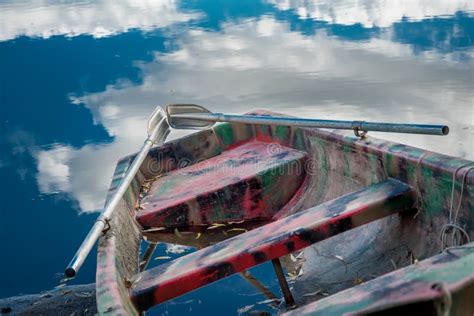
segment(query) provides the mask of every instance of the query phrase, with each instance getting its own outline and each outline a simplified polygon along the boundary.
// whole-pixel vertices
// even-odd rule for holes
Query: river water
[[[448,124],[452,132],[447,137],[399,135],[376,133],[370,135],[474,160],[474,2],[470,0],[392,0],[352,0],[328,1],[306,0],[218,1],[128,0],[106,1],[15,1],[5,0],[0,3],[0,178],[4,180],[1,187],[0,226],[0,297],[37,292],[57,286],[63,270],[101,208],[117,159],[137,150],[144,139],[146,118],[155,106],[170,103],[198,103],[218,112],[241,113],[258,108],[306,117],[334,119]],[[235,314],[250,310],[273,310],[262,303],[263,298],[238,275],[156,307],[155,314]],[[75,283],[95,282],[95,258],[92,254]],[[276,292],[279,287],[267,264],[252,271]],[[162,246],[156,255],[176,257],[183,254],[176,247]]]

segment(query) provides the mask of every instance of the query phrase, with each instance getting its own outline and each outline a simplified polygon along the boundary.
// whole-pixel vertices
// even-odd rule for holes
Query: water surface
[[[170,103],[198,103],[215,111],[238,113],[260,108],[306,117],[448,124],[452,132],[446,137],[400,135],[376,133],[370,135],[474,160],[474,2],[470,1],[291,1],[272,0],[268,1],[141,1],[3,1],[0,5],[0,175],[2,180],[0,215],[0,297],[45,290],[57,285],[62,271],[101,208],[117,159],[138,149],[145,136],[145,119],[155,106]],[[156,307],[155,314],[218,313],[235,314],[246,309],[261,310],[266,304],[256,304],[264,299],[238,275]],[[92,255],[75,282],[94,282],[95,259]],[[254,272],[275,291],[279,289],[267,264]],[[162,246],[156,255],[166,255],[166,247]]]

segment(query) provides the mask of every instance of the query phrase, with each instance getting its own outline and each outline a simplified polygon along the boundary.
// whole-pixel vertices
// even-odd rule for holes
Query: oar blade
[[[185,114],[211,114],[213,113],[201,106],[193,104],[171,104],[166,106],[166,112],[168,120],[169,125],[173,128],[178,129],[205,129],[210,127],[214,125],[214,122],[187,118],[183,118],[175,115]]]

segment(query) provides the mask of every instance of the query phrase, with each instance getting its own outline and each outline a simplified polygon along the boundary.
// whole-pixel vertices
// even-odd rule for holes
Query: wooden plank
[[[413,208],[415,201],[415,194],[409,186],[392,178],[382,182],[274,222],[177,259],[168,263],[138,274],[132,281],[131,295],[133,301],[139,309],[145,310],[155,305],[206,285],[269,260],[283,256],[335,235],[397,212]]]
[[[398,270],[360,285],[319,300],[283,314],[287,316],[312,315],[363,315],[375,313],[382,315],[420,315],[424,314],[434,315],[436,309],[450,315],[472,315],[474,311],[474,242],[447,251],[420,262]]]

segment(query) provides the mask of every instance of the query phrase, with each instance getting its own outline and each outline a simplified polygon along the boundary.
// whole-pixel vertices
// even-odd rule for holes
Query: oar
[[[209,127],[218,122],[230,122],[252,124],[261,124],[287,126],[312,127],[323,128],[353,130],[357,136],[363,136],[359,132],[375,131],[380,132],[403,133],[439,135],[447,135],[449,132],[449,127],[445,125],[437,125],[415,124],[392,123],[357,121],[327,120],[303,118],[285,117],[254,115],[234,115],[219,113],[214,113],[198,105],[190,104],[171,104],[166,107],[166,111],[168,118],[168,122],[171,127],[179,129],[200,129]]]
[[[158,106],[151,115],[148,121],[148,136],[139,152],[134,159],[119,187],[107,204],[103,212],[97,219],[90,231],[84,240],[66,269],[64,274],[68,277],[74,277],[82,265],[98,238],[103,232],[106,225],[110,225],[109,221],[116,207],[120,201],[123,195],[132,181],[151,148],[155,144],[161,144],[165,139],[169,132],[169,128],[165,112]]]

